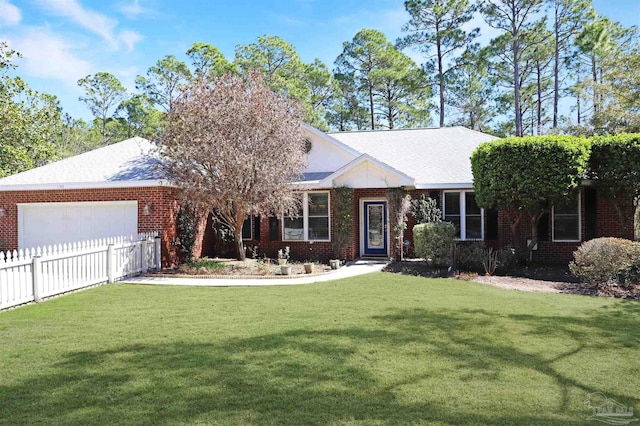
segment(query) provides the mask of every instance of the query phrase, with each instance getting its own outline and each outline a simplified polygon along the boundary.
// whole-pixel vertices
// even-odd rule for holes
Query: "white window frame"
[[[282,227],[281,225],[282,241],[285,242],[331,242],[331,200],[330,191],[311,191],[309,192],[303,192],[299,193],[302,197],[302,204],[303,210],[302,214],[303,222],[303,239],[299,240],[289,240],[285,239],[285,230],[284,221],[285,215],[282,215],[281,219]],[[309,239],[309,222],[308,199],[308,194],[323,194],[327,194],[328,222],[328,231],[329,239]]]
[[[552,207],[552,215],[551,219],[552,223],[552,242],[582,242],[582,212],[581,193],[578,193],[577,201],[578,205],[578,239],[562,240],[555,238],[555,206]]]
[[[446,210],[446,199],[445,194],[450,193],[458,193],[460,198],[460,238],[456,238],[456,241],[484,241],[485,237],[485,212],[483,208],[480,209],[481,221],[481,238],[466,238],[466,200],[465,193],[473,193],[476,191],[470,190],[448,190],[446,191],[442,191],[442,219],[445,220]]]

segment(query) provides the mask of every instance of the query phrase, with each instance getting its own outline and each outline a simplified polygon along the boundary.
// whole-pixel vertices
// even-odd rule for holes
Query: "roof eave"
[[[18,184],[0,185],[0,192],[11,191],[33,191],[56,190],[68,190],[91,189],[126,188],[152,187],[159,186],[166,186],[168,187],[175,186],[166,180],[141,180],[137,181],[117,181],[95,182],[48,183],[28,184]]]
[[[416,183],[415,188],[418,189],[473,189],[473,183],[465,182],[463,183]]]

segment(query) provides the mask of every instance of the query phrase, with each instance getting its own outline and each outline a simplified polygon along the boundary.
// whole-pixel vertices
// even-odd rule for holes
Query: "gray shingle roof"
[[[115,182],[158,180],[163,179],[163,173],[157,168],[158,160],[153,152],[154,145],[148,140],[139,137],[136,137],[71,157],[20,173],[0,179],[0,186],[9,185],[67,184],[72,183]]]
[[[471,171],[470,156],[477,146],[484,142],[498,139],[493,136],[461,127],[442,128],[346,132],[338,132],[329,134],[334,138],[360,152],[365,153],[414,178],[417,185],[460,184],[471,184],[473,180]]]
[[[471,154],[480,143],[496,139],[495,137],[460,127],[425,129],[348,132],[339,132],[329,134],[337,141],[360,153],[367,154],[414,179],[416,186],[460,185],[467,186],[472,183],[470,160]],[[130,139],[49,164],[44,166],[0,179],[0,191],[3,186],[36,185],[81,184],[156,181],[165,179],[154,151],[154,144],[146,139],[135,137]],[[307,173],[302,176],[302,180],[307,181],[321,180],[334,171],[320,173]]]

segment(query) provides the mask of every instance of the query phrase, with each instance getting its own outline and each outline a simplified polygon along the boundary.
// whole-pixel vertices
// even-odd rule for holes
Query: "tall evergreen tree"
[[[439,97],[439,124],[442,128],[445,123],[445,116],[446,88],[447,74],[453,69],[447,65],[447,59],[471,44],[479,32],[478,28],[467,33],[462,27],[472,19],[477,6],[466,0],[406,0],[405,7],[411,18],[403,27],[403,31],[409,34],[399,41],[401,46],[415,46],[425,53],[435,65]]]
[[[107,122],[111,114],[119,104],[125,95],[126,89],[115,76],[107,72],[99,72],[94,75],[88,75],[78,81],[78,85],[84,89],[85,95],[80,98],[88,107],[93,115],[101,121],[101,131],[103,144],[108,144],[107,131]]]
[[[541,10],[542,0],[484,0],[481,9],[486,21],[490,26],[503,31],[505,40],[509,44],[511,75],[512,73],[511,84],[514,100],[515,136],[523,136],[523,124],[521,98],[521,89],[523,44],[526,33],[534,24],[532,18]]]
[[[147,71],[146,77],[142,76],[138,76],[136,80],[136,88],[141,91],[156,105],[168,112],[172,109],[174,103],[179,95],[181,88],[188,84],[191,78],[191,73],[187,65],[183,62],[178,60],[172,55],[167,55],[159,61]]]

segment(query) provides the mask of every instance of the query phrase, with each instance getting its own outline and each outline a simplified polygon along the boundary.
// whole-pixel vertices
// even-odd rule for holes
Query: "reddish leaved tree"
[[[212,212],[234,234],[238,260],[246,257],[242,239],[242,225],[249,215],[263,215],[297,211],[297,201],[290,184],[298,180],[305,166],[305,144],[297,106],[269,89],[258,75],[239,76],[223,75],[211,81],[199,81],[186,88],[169,113],[166,127],[158,141],[164,168],[171,181],[183,190],[185,197]]]

